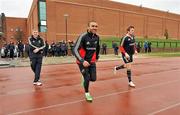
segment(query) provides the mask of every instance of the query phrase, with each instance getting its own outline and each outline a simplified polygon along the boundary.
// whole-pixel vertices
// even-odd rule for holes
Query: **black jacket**
[[[127,36],[127,35],[121,39],[120,48],[121,51],[124,56],[125,52],[129,54],[129,55],[133,55],[136,49],[135,44],[135,38],[133,37]]]
[[[89,33],[91,32],[87,32],[82,34],[81,34],[79,38],[77,40],[74,47],[74,52],[76,59],[77,57],[77,62],[78,64],[82,64],[84,61],[88,61],[90,63],[95,63],[96,61],[99,57],[100,46],[99,43],[99,36],[97,34]]]
[[[29,48],[30,58],[33,57],[42,57],[43,55],[43,50],[45,47],[45,43],[43,39],[39,36],[36,38],[35,39],[32,35],[31,38],[30,36],[28,40],[29,44]],[[40,48],[41,50],[38,51],[40,52],[35,53],[32,51],[36,49],[36,48]]]

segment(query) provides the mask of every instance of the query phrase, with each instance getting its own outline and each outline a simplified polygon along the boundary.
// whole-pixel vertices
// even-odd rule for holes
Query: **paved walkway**
[[[30,65],[30,61],[29,58],[14,58],[14,60],[0,58],[0,65],[1,69],[3,67],[21,67],[28,66]],[[74,56],[68,56],[64,57],[44,57],[43,60],[43,65],[49,65],[62,64],[71,63],[75,63],[76,60]],[[121,56],[120,55],[116,56],[111,54],[109,55],[101,55],[99,61],[115,60],[121,60]],[[134,57],[139,58],[143,57],[144,59],[144,56],[140,55]]]
[[[0,68],[3,67],[9,67],[10,63],[10,62],[6,60],[2,60],[0,57],[1,61],[0,59]]]

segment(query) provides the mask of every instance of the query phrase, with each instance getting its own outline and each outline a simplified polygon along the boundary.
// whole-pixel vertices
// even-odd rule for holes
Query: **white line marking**
[[[179,82],[180,80],[173,80],[175,81],[164,82],[166,83],[161,83],[154,85],[152,85],[145,87],[133,89],[129,91],[130,90],[124,91],[113,93],[108,94],[96,97],[93,99],[98,99],[107,97],[121,94],[129,92],[137,91],[145,89],[154,87],[168,84],[172,83]],[[31,112],[40,110],[49,109],[54,107],[58,107],[72,104],[79,103],[84,101],[84,99],[80,99],[82,100],[78,100],[70,102],[59,104],[52,105],[44,107],[33,109],[31,109],[19,112],[11,113],[7,115],[18,115],[19,114]]]
[[[155,115],[156,114],[164,111],[175,107],[180,105],[180,103],[175,103],[177,104],[174,104],[164,108],[157,111],[154,111],[153,113],[147,114],[150,115]]]

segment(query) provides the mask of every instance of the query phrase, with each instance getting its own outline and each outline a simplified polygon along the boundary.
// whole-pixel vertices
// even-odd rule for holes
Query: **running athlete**
[[[77,61],[76,61],[79,67],[81,73],[83,77],[82,82],[84,87],[85,93],[85,97],[87,101],[92,102],[93,99],[89,92],[89,84],[91,80],[92,82],[96,81],[96,61],[98,60],[99,56],[100,45],[99,44],[99,36],[96,34],[98,27],[97,23],[94,21],[92,21],[88,23],[88,28],[87,32],[84,33],[80,35],[80,36],[77,40],[75,44],[74,51],[75,56],[77,59]]]
[[[127,68],[127,75],[129,83],[130,88],[131,87],[135,87],[135,85],[132,80],[131,77],[131,65],[133,61],[133,57],[134,53],[137,53],[135,46],[134,30],[134,26],[129,26],[127,29],[127,34],[122,38],[119,49],[120,49],[120,51],[122,54],[122,58],[124,62],[125,63],[119,66],[115,66],[114,69],[114,73],[116,73],[116,70],[123,69],[123,68]]]

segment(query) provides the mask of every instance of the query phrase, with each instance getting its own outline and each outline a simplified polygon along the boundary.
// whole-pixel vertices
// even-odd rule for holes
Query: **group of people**
[[[55,56],[67,56],[68,54],[68,50],[70,46],[70,52],[71,50],[70,54],[73,55],[74,42],[69,40],[67,41],[69,42],[66,42],[63,40],[59,42],[54,43],[56,42],[53,42],[49,45],[46,41],[45,56],[50,55],[54,57]]]
[[[67,44],[63,39],[63,41],[55,43],[56,42],[51,42],[53,43],[49,45],[47,41],[45,41],[45,48],[43,50],[43,56],[54,56],[52,57],[57,56],[67,56],[68,54],[68,53],[72,55],[73,55],[74,42],[69,40]],[[22,41],[18,41],[15,45],[14,42],[10,42],[9,44],[6,43],[2,46],[1,51],[1,57],[4,58],[11,58],[13,59],[15,57],[29,57],[29,45],[28,41],[25,45]],[[70,52],[68,52],[68,47],[70,47]]]
[[[91,95],[89,90],[90,82],[95,82],[97,77],[96,72],[96,62],[97,62],[99,58],[100,46],[99,37],[97,34],[98,26],[97,22],[93,21],[92,21],[88,23],[87,32],[84,33],[79,36],[75,44],[74,45],[74,49],[73,51],[75,56],[77,60],[77,64],[82,75],[82,80],[81,84],[83,85],[85,93],[85,98],[88,102],[92,102],[93,101],[93,97]],[[133,61],[133,57],[134,53],[137,53],[135,46],[134,30],[134,26],[130,26],[127,28],[127,32],[126,34],[121,40],[119,48],[118,48],[122,54],[122,58],[124,63],[122,65],[116,66],[113,68],[115,72],[120,69],[126,68],[127,69],[127,73],[128,81],[130,87],[135,87],[135,85],[132,80],[131,71],[131,65]],[[35,75],[33,84],[38,86],[42,85],[41,81],[40,80],[40,74],[42,62],[43,54],[43,49],[45,48],[46,44],[43,40],[38,34],[38,30],[33,30],[32,36],[29,37],[30,55],[29,55],[31,63],[31,68]]]
[[[144,52],[146,53],[151,52],[151,42],[145,41],[144,44]]]
[[[24,57],[24,54],[27,53],[28,55],[28,47],[29,49],[28,44],[29,43],[23,44],[22,41],[19,41],[15,44],[14,42],[10,42],[9,44],[6,43],[2,46],[1,51],[1,57],[6,58],[12,58],[13,59],[15,57]]]

